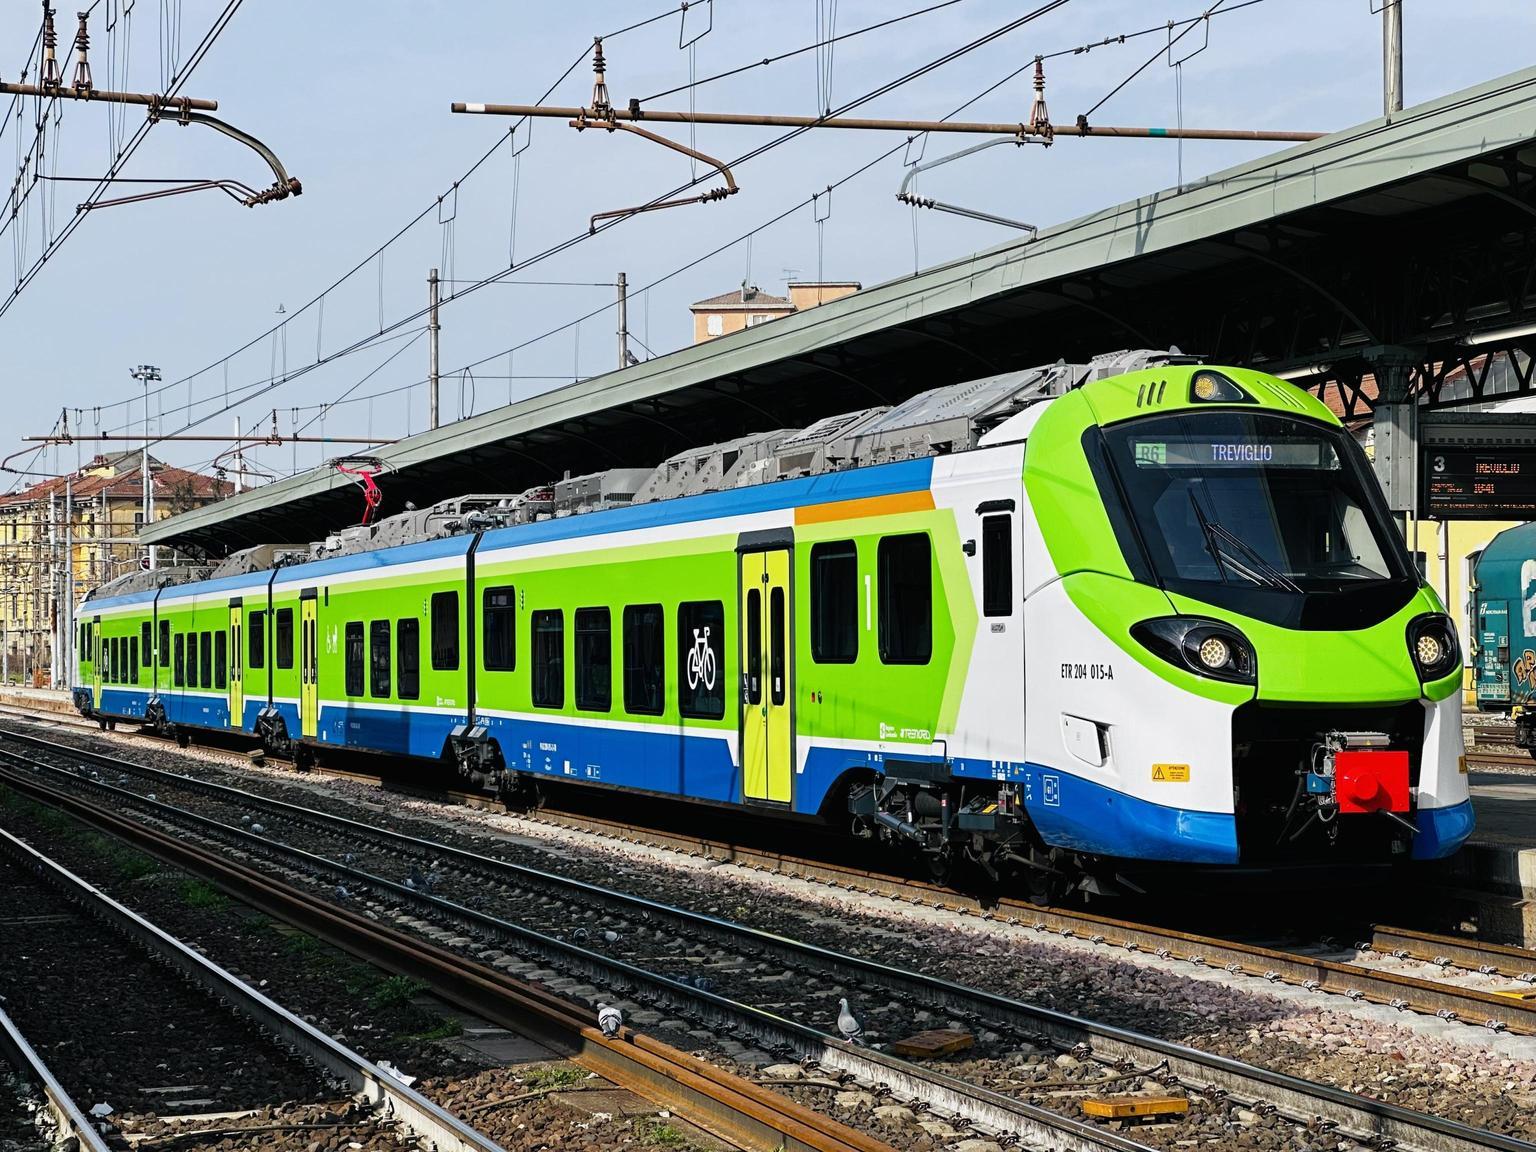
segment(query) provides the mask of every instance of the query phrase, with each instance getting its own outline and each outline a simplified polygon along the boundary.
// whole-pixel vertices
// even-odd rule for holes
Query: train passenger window
[[[885,664],[928,664],[932,654],[932,565],[930,540],[926,532],[884,537],[878,547],[878,601],[880,658]]]
[[[211,631],[205,631],[201,633],[199,666],[199,680],[202,687],[207,688],[214,686],[213,671],[213,647]]]
[[[559,610],[538,610],[531,615],[533,668],[532,673],[532,702],[535,707],[560,708],[564,706],[564,681],[563,612]]]
[[[483,665],[486,670],[509,671],[515,669],[515,589],[511,586],[486,588],[483,594],[482,610],[483,616]]]
[[[748,589],[746,630],[747,634],[746,650],[745,687],[748,704],[754,706],[762,704],[762,603],[761,590],[757,588]]]
[[[984,615],[989,617],[1010,616],[1013,610],[1013,580],[1011,515],[1001,514],[983,517],[981,537]]]
[[[281,608],[276,611],[274,635],[276,667],[281,670],[293,669],[294,663],[294,614],[292,608]]]
[[[678,607],[679,710],[682,716],[709,719],[721,719],[725,712],[724,623],[723,604],[719,601],[683,602]]]
[[[345,629],[345,693],[349,696],[359,697],[364,694],[365,682],[364,629],[361,622],[349,622]]]
[[[397,694],[401,700],[414,700],[419,698],[419,672],[420,668],[419,635],[419,621],[413,618],[398,620],[396,627],[396,650]]]
[[[851,663],[856,660],[858,649],[858,584],[856,547],[853,541],[838,541],[815,544],[810,553],[811,658],[818,663]]]
[[[108,651],[109,655],[108,664],[108,673],[107,678],[109,682],[116,683],[117,679],[117,649],[116,638],[110,638],[108,641]]]
[[[626,606],[623,616],[624,709],[631,714],[661,715],[664,710],[664,619],[661,604]]]
[[[137,684],[138,677],[139,653],[138,646],[130,636],[125,643],[128,656],[128,683]]]
[[[220,689],[226,688],[229,669],[229,650],[227,633],[222,630],[214,634],[214,648],[213,667],[215,679],[214,687]]]
[[[174,687],[180,688],[185,686],[185,634],[179,633],[174,636],[173,683]]]
[[[781,586],[774,586],[770,592],[770,648],[769,652],[770,692],[771,704],[784,705],[786,697],[786,614],[785,589]]]
[[[459,665],[459,594],[455,591],[435,593],[431,599],[431,626],[432,666],[434,670],[456,670]]]
[[[140,636],[140,642],[141,652],[140,659],[147,668],[153,664],[152,645],[152,624],[148,620],[141,623]]]
[[[576,703],[579,710],[609,712],[611,707],[612,650],[610,610],[604,606],[576,609],[574,621],[575,633]]]
[[[171,626],[169,620],[162,620],[159,624],[158,666],[164,669],[171,657]]]
[[[369,692],[374,698],[388,698],[390,694],[391,656],[391,628],[389,620],[375,620],[370,623],[369,643],[370,661]]]
[[[264,667],[266,642],[265,635],[266,611],[253,611],[247,618],[248,646],[248,666],[253,669],[260,669]]]

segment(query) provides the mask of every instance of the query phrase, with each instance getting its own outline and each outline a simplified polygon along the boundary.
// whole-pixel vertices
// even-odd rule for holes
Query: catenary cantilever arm
[[[594,214],[589,221],[589,231],[595,234],[599,220],[631,216],[635,214],[691,204],[703,204],[723,199],[739,191],[733,175],[725,163],[685,145],[632,124],[610,119],[590,119],[581,118],[570,121],[571,126],[581,130],[590,127],[601,127],[610,131],[619,130],[631,133],[707,164],[719,172],[725,182],[724,186],[710,190],[700,195],[676,198],[624,209],[606,211]]]
[[[909,192],[909,186],[916,175],[993,147],[1010,144],[1018,146],[1028,143],[1048,143],[1044,140],[1017,135],[986,141],[927,163],[912,165],[902,183],[896,197],[901,202],[982,221],[1035,233],[1039,228],[1031,224],[960,206],[946,203],[930,198],[916,196]]]

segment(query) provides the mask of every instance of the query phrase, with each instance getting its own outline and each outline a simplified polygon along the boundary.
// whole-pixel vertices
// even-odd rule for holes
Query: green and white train
[[[652,470],[607,472],[509,498],[468,497],[343,533],[305,551],[251,550],[206,577],[133,589],[134,576],[90,595],[79,611],[78,707],[104,724],[134,720],[168,732],[239,729],[299,761],[336,747],[440,761],[445,771],[514,794],[546,778],[751,809],[767,819],[817,818],[927,853],[937,866],[965,855],[989,870],[1091,884],[1134,861],[1257,866],[1434,858],[1455,851],[1473,828],[1460,726],[1461,657],[1453,623],[1400,544],[1363,453],[1316,398],[1262,372],[1201,366],[1175,354],[1123,353],[938,389],[906,402],[685,453]]]

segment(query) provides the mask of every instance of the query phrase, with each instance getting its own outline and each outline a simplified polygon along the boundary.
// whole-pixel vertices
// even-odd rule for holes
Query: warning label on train
[[[1188,782],[1190,778],[1190,768],[1189,764],[1157,763],[1152,765],[1152,781],[1157,782]]]

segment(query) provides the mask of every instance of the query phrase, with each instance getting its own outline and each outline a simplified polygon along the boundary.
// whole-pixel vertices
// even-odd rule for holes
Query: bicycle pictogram
[[[708,642],[710,626],[693,629],[695,643],[687,658],[686,671],[689,689],[696,690],[702,680],[706,690],[712,691],[715,685],[716,669],[716,657]]]

